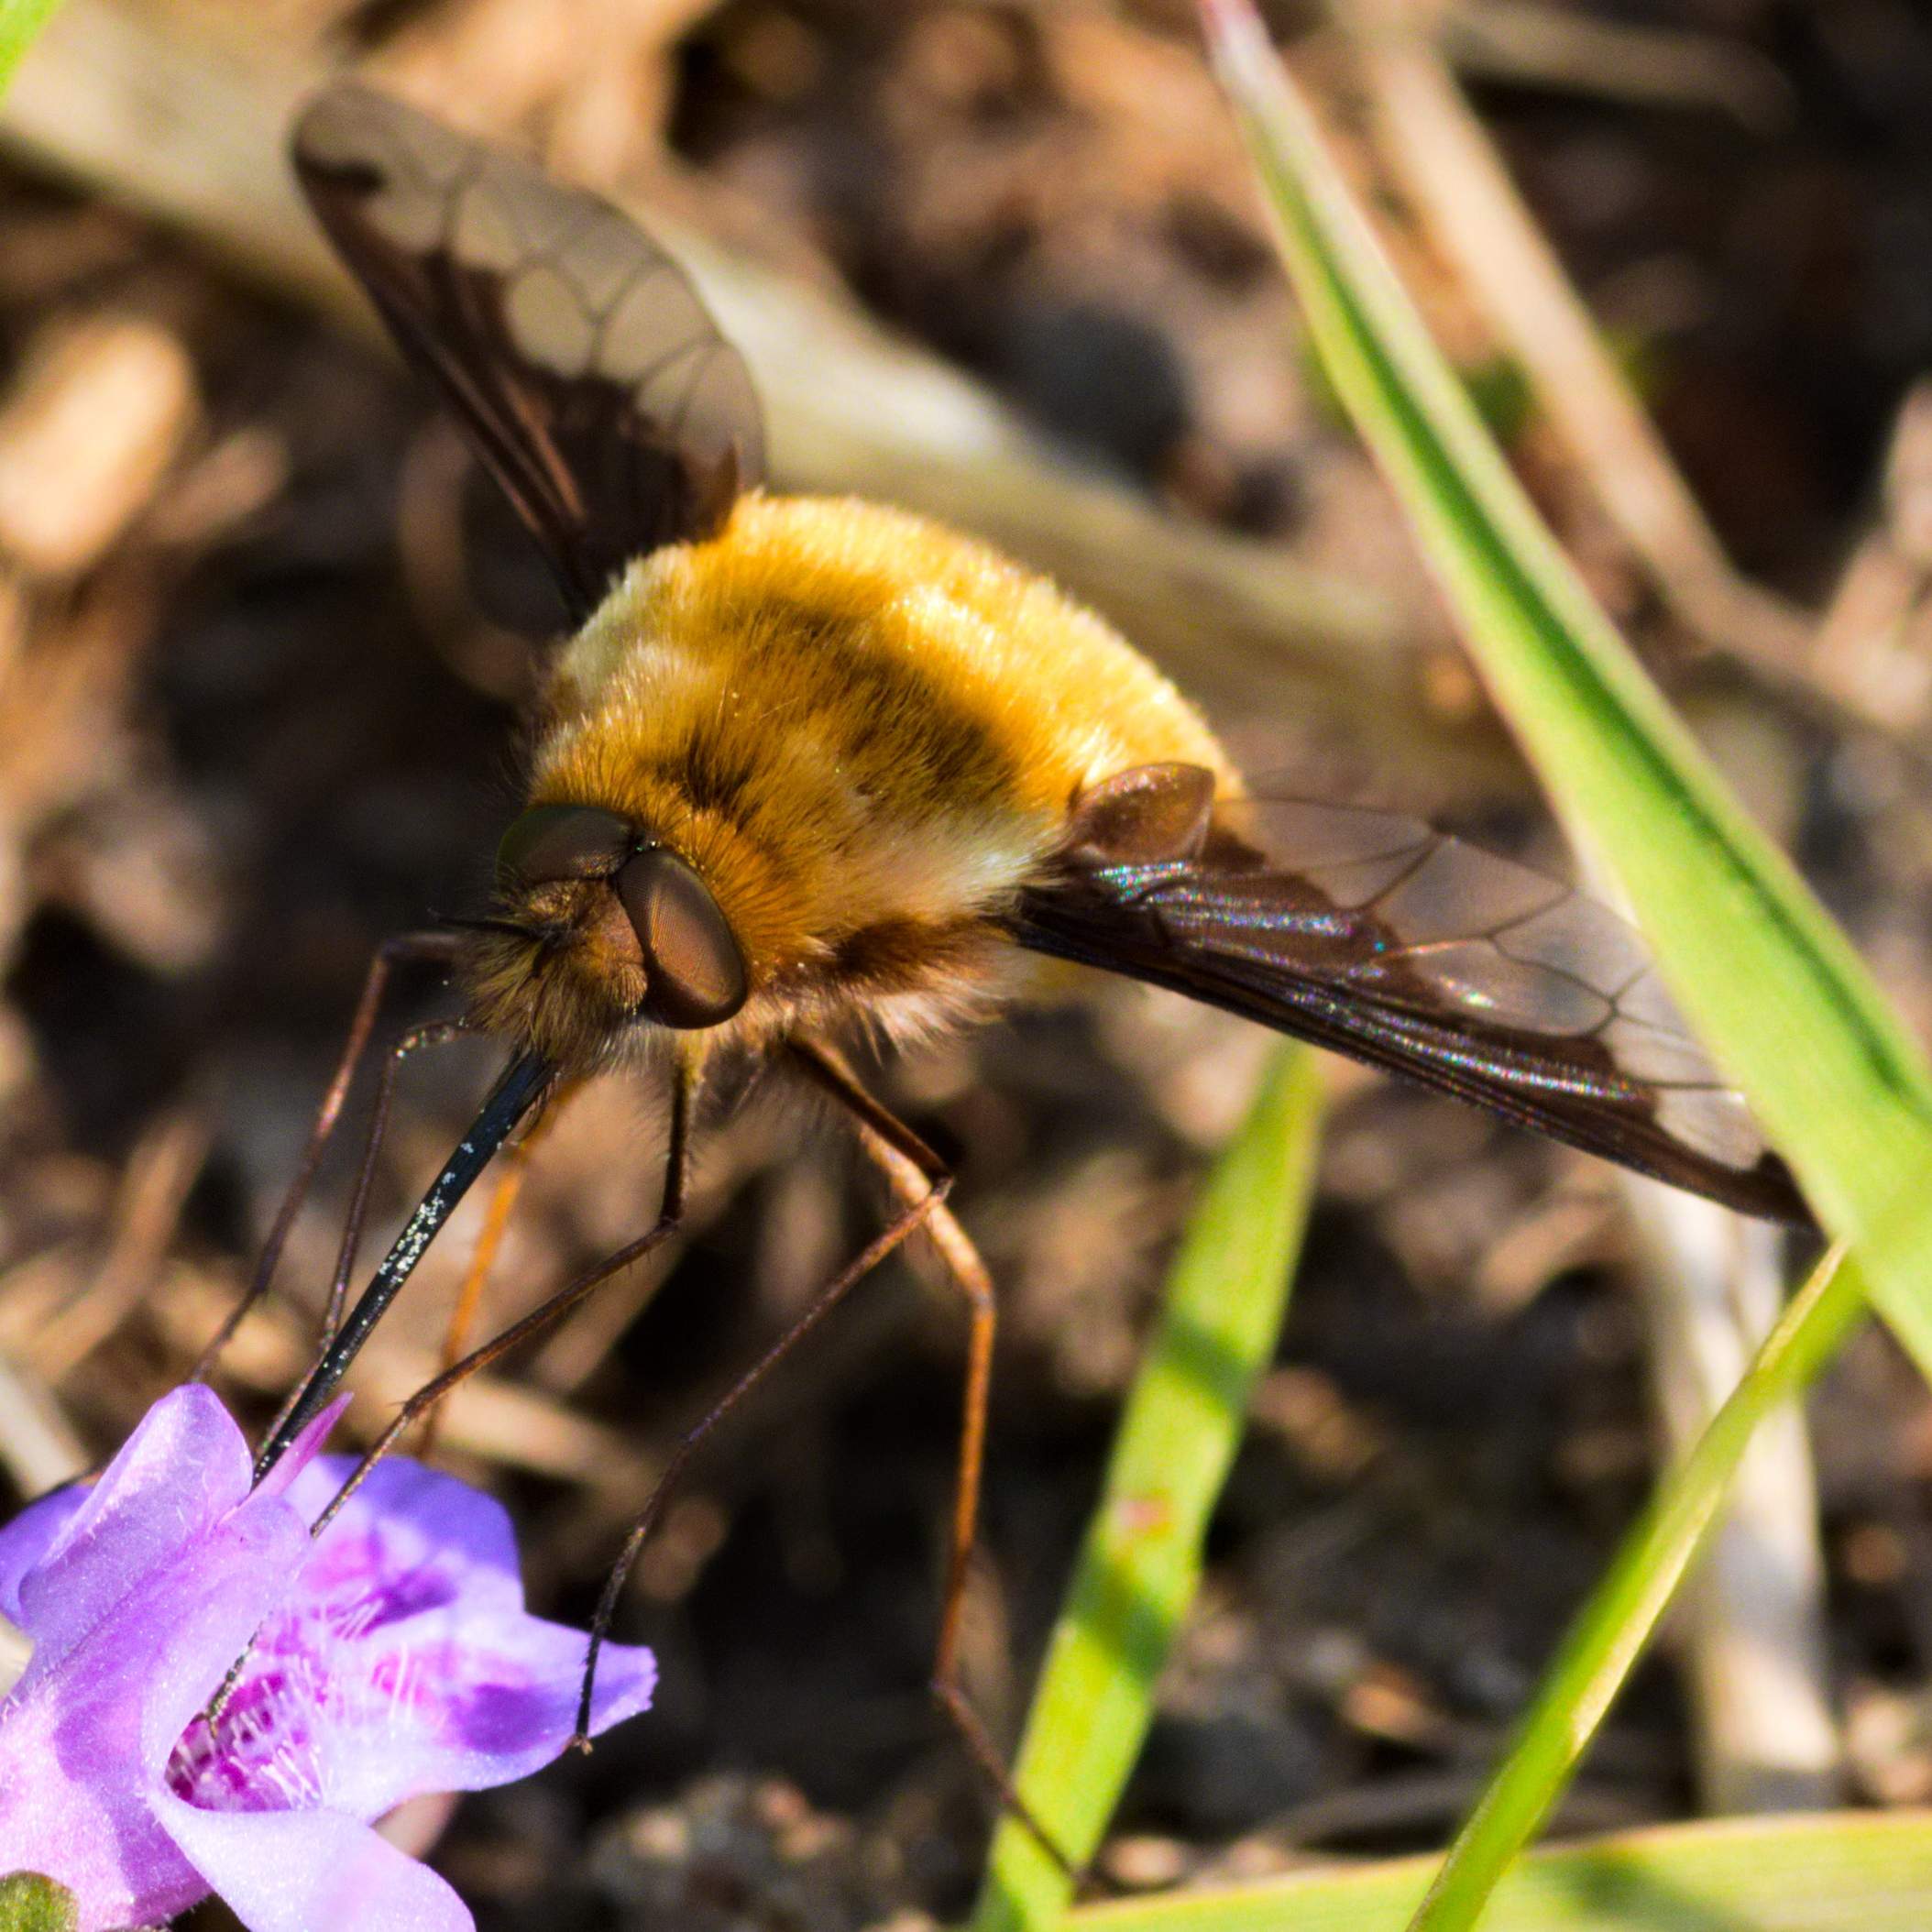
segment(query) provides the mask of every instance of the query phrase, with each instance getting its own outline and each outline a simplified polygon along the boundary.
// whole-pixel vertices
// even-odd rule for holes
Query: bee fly
[[[728,1050],[784,1059],[843,1107],[899,1201],[897,1216],[687,1441],[669,1467],[870,1266],[923,1224],[972,1312],[966,1404],[934,1688],[984,1762],[991,1756],[955,1684],[961,1592],[973,1533],[994,1311],[986,1272],[943,1199],[948,1180],[930,1152],[852,1079],[836,1043],[859,1031],[905,1040],[986,1014],[1076,962],[1174,990],[1484,1106],[1505,1118],[1753,1215],[1806,1221],[1791,1176],[1689,1035],[1631,928],[1587,898],[1402,816],[1320,803],[1258,802],[1189,703],[1102,620],[978,543],[904,512],[857,500],[780,497],[763,489],[761,414],[748,373],[673,261],[615,209],[356,83],[316,98],[294,131],[294,169],[322,224],[412,363],[431,379],[541,547],[577,627],[549,662],[531,732],[526,805],[501,839],[492,917],[434,940],[467,991],[467,1026],[508,1043],[508,1070],[262,1449],[265,1471],[317,1411],[440,1225],[497,1148],[567,1081],[632,1063],[666,1069],[672,1100],[663,1207],[653,1229],[421,1393],[396,1424],[665,1236],[682,1211],[693,1095],[710,1056]],[[385,971],[411,941],[378,956],[340,1071],[256,1280],[263,1286],[371,1027]]]

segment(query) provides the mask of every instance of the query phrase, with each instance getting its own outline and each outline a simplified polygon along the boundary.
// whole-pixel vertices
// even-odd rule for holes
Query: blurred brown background
[[[764,385],[783,485],[880,493],[975,524],[1092,597],[1191,686],[1274,788],[1417,806],[1553,866],[1566,862],[1473,683],[1390,504],[1309,363],[1235,142],[1180,0],[71,0],[0,110],[0,1390],[8,1502],[99,1458],[194,1358],[270,1221],[379,938],[478,905],[515,790],[515,708],[554,609],[540,566],[320,260],[276,170],[280,126],[305,81],[343,61],[620,194],[696,250]],[[1932,625],[1932,23],[1905,0],[1341,0],[1272,10],[1403,270],[1548,514],[1711,746],[1925,1030]],[[1104,1870],[1129,1885],[1442,1841],[1657,1466],[1657,1409],[1709,1361],[1673,1318],[1698,1232],[1660,1223],[1601,1168],[1339,1067],[1322,1195],[1287,1336],[1216,1529],[1211,1572]],[[925,1700],[961,1336],[957,1310],[911,1266],[881,1276],[708,1453],[644,1564],[620,1628],[660,1648],[661,1705],[585,1762],[462,1807],[437,1856],[488,1927],[857,1927],[961,1908],[984,1838],[983,1796]],[[1207,1155],[1240,1114],[1265,1042],[1161,995],[1103,989],[1088,1009],[1024,1016],[882,1070],[886,1088],[962,1172],[957,1198],[1004,1296],[973,1677],[1001,1734],[1015,1727],[1161,1267]],[[1813,1405],[1818,1509],[1794,1440],[1753,1536],[1779,1553],[1776,1579],[1688,1616],[1612,1719],[1562,1821],[1592,1828],[1741,1804],[1932,1798],[1921,1685],[1932,1633],[1932,1427],[1911,1373],[1868,1334]],[[715,1111],[692,1231],[667,1269],[625,1284],[450,1411],[445,1452],[518,1511],[535,1602],[576,1619],[668,1446],[873,1225],[880,1204],[833,1132],[774,1082]],[[658,1097],[615,1080],[587,1094],[541,1153],[492,1286],[496,1320],[647,1224],[655,1206]],[[256,1421],[299,1371],[340,1225],[343,1150],[221,1386]],[[379,1186],[377,1240],[415,1196],[492,1070],[469,1047],[414,1063]],[[478,1215],[467,1214],[374,1348],[354,1421],[368,1430],[430,1364]],[[1754,1591],[1775,1602],[1771,1662],[1737,1682],[1793,1749],[1781,1758],[1716,1692]],[[1781,1260],[1763,1246],[1717,1263],[1774,1301]],[[424,976],[400,986],[386,1028],[449,1009]]]

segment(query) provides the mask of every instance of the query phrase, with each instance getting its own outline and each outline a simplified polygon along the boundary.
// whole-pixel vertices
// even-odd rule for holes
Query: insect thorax
[[[1183,756],[1224,770],[1220,751],[1169,686],[1098,620],[982,547],[904,514],[864,504],[749,497],[719,540],[665,548],[631,570],[558,660],[533,751],[531,803],[590,805],[617,813],[687,860],[707,882],[743,947],[753,989],[740,1032],[860,1011],[895,1033],[931,1026],[1003,989],[1010,952],[994,922],[1058,845],[1072,799],[1096,778],[1152,757]]]

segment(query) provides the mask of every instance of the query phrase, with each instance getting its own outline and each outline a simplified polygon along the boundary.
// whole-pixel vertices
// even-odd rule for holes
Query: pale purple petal
[[[431,1617],[402,1628],[368,1659],[363,1720],[384,1739],[380,1750],[349,1749],[357,1725],[346,1726],[326,1773],[329,1802],[351,1812],[380,1812],[416,1792],[485,1789],[528,1775],[559,1755],[574,1733],[587,1638],[583,1631],[521,1615],[481,1628],[466,1621],[458,1630],[436,1628],[444,1619]],[[593,1713],[594,1733],[648,1707],[655,1683],[655,1661],[646,1648],[611,1644],[601,1652]]]
[[[331,1598],[351,1580],[383,1575],[392,1597],[382,1608],[382,1620],[462,1598],[467,1606],[520,1611],[523,1601],[518,1550],[510,1517],[500,1502],[457,1479],[403,1457],[379,1462],[320,1540],[303,1580],[305,1593]],[[291,1501],[310,1522],[315,1520],[358,1465],[347,1456],[323,1456],[301,1473],[287,1491]]]
[[[473,1917],[446,1882],[360,1823],[335,1812],[212,1812],[168,1797],[161,1814],[181,1850],[251,1932],[328,1932],[354,1927],[356,1932],[474,1932]]]
[[[42,1562],[71,1519],[93,1497],[99,1498],[100,1483],[74,1481],[35,1500],[0,1529],[0,1613],[18,1625],[24,1615],[18,1589],[25,1575]],[[181,1400],[187,1389],[178,1389],[156,1403],[103,1478],[115,1477],[124,1459],[159,1416],[159,1436],[171,1434],[175,1446],[160,1453],[192,1454],[214,1440],[225,1445],[209,1462],[224,1487],[232,1478],[234,1457],[225,1447],[225,1433],[240,1434],[224,1411],[227,1432],[210,1428],[205,1393]],[[261,1487],[266,1494],[280,1494],[313,1457],[328,1430],[350,1400],[345,1395],[330,1404],[305,1430]]]
[[[180,1910],[206,1891],[156,1821],[150,1802],[175,1737],[210,1696],[262,1618],[280,1598],[306,1542],[303,1523],[284,1502],[264,1501],[235,1512],[226,1523],[183,1544],[62,1653],[38,1647],[5,1705],[0,1729],[0,1871],[35,1868],[66,1884],[81,1901],[84,1925],[147,1923]]]
[[[139,1924],[148,1919],[150,1905],[162,1916],[191,1905],[205,1889],[144,1804],[138,1777],[108,1782],[98,1774],[98,1754],[82,1747],[81,1765],[70,1767],[66,1750],[75,1727],[56,1694],[10,1701],[0,1747],[0,1871],[38,1870],[74,1894],[82,1926],[103,1927]]]
[[[76,1481],[47,1494],[27,1506],[18,1516],[0,1529],[0,1615],[19,1626],[23,1614],[18,1593],[22,1578],[42,1560],[51,1544],[89,1496],[89,1486]]]
[[[52,1660],[79,1640],[157,1565],[170,1560],[185,1542],[204,1532],[247,1494],[251,1472],[246,1443],[211,1389],[192,1383],[174,1390],[155,1404],[19,1586],[20,1624]]]
[[[346,1391],[331,1400],[298,1433],[258,1487],[262,1494],[279,1497],[287,1493],[317,1454],[331,1430],[350,1404],[351,1396]]]
[[[332,1807],[370,1817],[421,1792],[483,1788],[525,1776],[558,1755],[573,1734],[586,1635],[525,1614],[513,1532],[501,1504],[451,1477],[409,1462],[379,1464],[319,1541],[303,1577],[302,1618],[279,1626],[264,1645],[296,1655],[328,1651],[332,1658],[331,1724],[313,1739],[307,1769]],[[646,1648],[609,1644],[602,1653],[593,1716],[596,1731],[647,1707],[654,1684],[655,1663]],[[324,1458],[291,1489],[291,1501],[318,1511],[350,1463]]]
[[[303,1932],[340,1925],[384,1932],[467,1932],[471,1920],[449,1888],[362,1823],[416,1795],[506,1783],[554,1759],[573,1732],[585,1635],[526,1615],[510,1523],[499,1505],[454,1479],[399,1460],[379,1465],[315,1544],[305,1531],[352,1466],[346,1458],[309,1464],[335,1411],[306,1428],[273,1478],[250,1494],[248,1453],[239,1432],[206,1390],[190,1387],[159,1402],[96,1486],[48,1498],[0,1536],[0,1601],[40,1643],[0,1714],[0,1871],[31,1865],[70,1885],[91,1926],[154,1921],[217,1888],[254,1932]],[[647,1707],[655,1677],[649,1652],[613,1644],[603,1653],[593,1729]],[[243,1652],[247,1654],[215,1733],[201,1713]]]
[[[149,1619],[166,1623],[157,1644],[164,1653],[142,1689],[139,1747],[143,1765],[159,1779],[182,1733],[202,1711],[264,1622],[279,1607],[306,1552],[307,1531],[298,1514],[280,1499],[258,1497],[234,1514],[216,1535],[204,1539],[179,1567],[193,1566],[192,1575],[171,1575],[145,1608]],[[224,1574],[227,1580],[211,1585],[209,1577]],[[160,1604],[167,1606],[164,1619],[154,1615]]]

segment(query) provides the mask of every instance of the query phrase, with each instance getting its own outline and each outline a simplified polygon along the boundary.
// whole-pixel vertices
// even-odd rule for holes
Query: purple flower
[[[76,1896],[82,1931],[162,1920],[216,1891],[253,1932],[456,1932],[473,1921],[446,1883],[378,1836],[368,1822],[418,1794],[483,1788],[522,1777],[558,1755],[573,1731],[585,1637],[525,1614],[510,1525],[499,1504],[461,1483],[400,1458],[381,1463],[318,1542],[307,1531],[349,1469],[346,1458],[311,1460],[332,1415],[309,1432],[266,1485],[251,1493],[249,1454],[239,1430],[207,1389],[189,1385],[157,1402],[96,1485],[45,1498],[0,1531],[0,1608],[35,1643],[26,1672],[0,1705],[0,1870],[46,1872]],[[609,1645],[599,1666],[595,1730],[647,1707],[656,1674],[648,1650]],[[213,1734],[200,1714],[252,1637],[247,1663]]]

